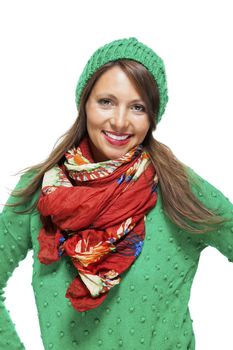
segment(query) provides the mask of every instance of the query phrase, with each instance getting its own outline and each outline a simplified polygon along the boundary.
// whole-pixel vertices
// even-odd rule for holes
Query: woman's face
[[[116,159],[122,156],[135,146],[141,143],[144,139],[150,126],[145,104],[132,83],[122,69],[118,66],[114,66],[101,75],[95,84],[90,94],[85,106],[87,119],[87,130],[90,140],[91,148],[95,163],[111,159]]]

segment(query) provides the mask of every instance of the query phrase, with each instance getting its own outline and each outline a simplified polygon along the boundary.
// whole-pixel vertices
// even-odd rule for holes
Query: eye
[[[145,112],[145,107],[143,105],[137,104],[138,105],[134,105],[133,108],[138,112]]]
[[[111,102],[111,100],[110,99],[102,98],[103,99],[99,99],[98,102],[100,104],[104,106],[108,106]]]

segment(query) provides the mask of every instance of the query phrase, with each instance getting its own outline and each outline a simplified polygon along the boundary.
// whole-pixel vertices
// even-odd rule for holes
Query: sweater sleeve
[[[30,236],[30,214],[21,214],[15,213],[15,211],[22,210],[27,206],[22,204],[21,206],[14,207],[4,206],[2,213],[0,215],[0,349],[9,350],[26,349],[20,340],[14,326],[9,313],[4,304],[5,297],[4,294],[4,289],[10,276],[21,260],[24,259],[28,251],[32,248]],[[30,175],[26,174],[22,175],[16,187],[18,189],[25,187],[30,179]],[[7,203],[13,203],[19,201],[18,197],[9,196]]]
[[[204,179],[196,173],[190,168],[189,169],[191,175],[195,182],[192,185],[192,189],[194,193],[198,198],[207,208],[228,219],[229,220],[222,225],[217,227],[210,232],[201,234],[197,234],[202,240],[204,249],[207,246],[211,246],[217,249],[231,262],[233,262],[233,205],[228,198],[223,193],[210,183]]]

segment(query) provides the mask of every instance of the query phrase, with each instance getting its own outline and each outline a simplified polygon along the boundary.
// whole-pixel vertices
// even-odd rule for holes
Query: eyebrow
[[[97,98],[108,98],[106,97],[111,98],[117,100],[117,99],[113,94],[105,93],[101,93],[103,94],[99,94],[98,93]],[[142,99],[135,99],[129,102],[133,103],[137,103],[139,102],[144,103]]]

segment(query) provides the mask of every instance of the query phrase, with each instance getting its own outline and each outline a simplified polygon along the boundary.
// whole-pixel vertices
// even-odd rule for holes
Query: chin
[[[125,149],[127,150],[123,150],[115,152],[110,153],[107,155],[106,156],[107,159],[111,159],[112,160],[117,159],[121,157],[127,153],[130,149]]]
[[[93,143],[92,144],[95,162],[101,162],[109,160],[113,160],[121,157],[127,153],[129,151],[136,145],[135,142],[132,144],[128,144],[127,147],[118,148],[118,149],[107,145],[106,147],[105,141],[103,144],[99,142],[98,141],[98,146]]]

